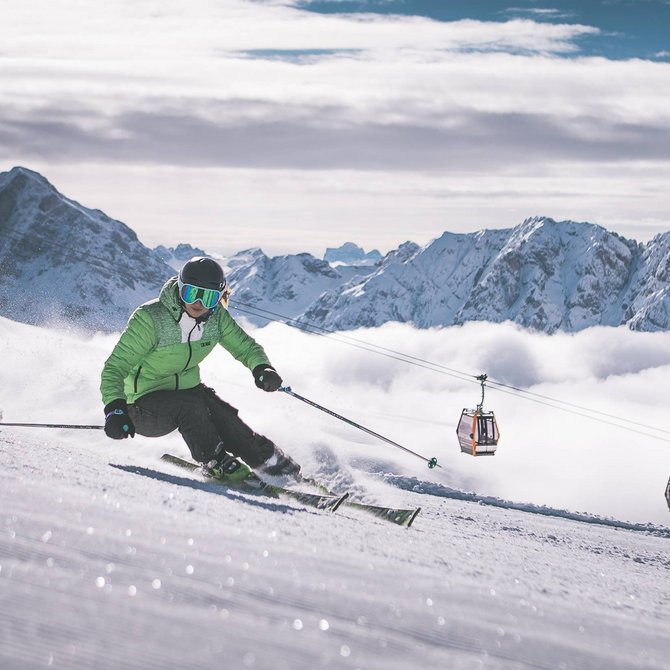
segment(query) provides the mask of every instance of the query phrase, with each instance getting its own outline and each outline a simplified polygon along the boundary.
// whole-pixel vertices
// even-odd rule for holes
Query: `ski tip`
[[[346,501],[349,496],[349,493],[344,493],[338,500],[330,509],[334,512]]]
[[[419,507],[415,509],[413,513],[409,518],[406,524],[406,527],[409,528],[412,524],[418,515],[421,511],[421,507]]]

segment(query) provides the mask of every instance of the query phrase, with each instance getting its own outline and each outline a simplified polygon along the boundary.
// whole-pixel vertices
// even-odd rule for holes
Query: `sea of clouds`
[[[382,473],[391,473],[488,495],[634,521],[668,524],[669,514],[663,494],[670,470],[670,436],[665,403],[670,391],[670,351],[667,333],[636,333],[623,328],[592,328],[579,333],[547,335],[527,332],[511,324],[471,323],[461,327],[426,330],[395,324],[328,337],[310,335],[277,323],[260,329],[248,326],[292,390],[428,458],[436,457],[442,467],[430,471],[423,461],[282,393],[266,394],[255,388],[250,372],[220,348],[202,366],[202,379],[234,406],[251,426],[272,438],[313,474],[337,467],[351,474],[352,482],[375,491]],[[102,424],[102,408],[98,389],[100,370],[118,335],[87,336],[34,327],[0,318],[0,352],[3,362],[3,385],[0,402],[5,421]],[[188,455],[178,432],[161,439],[139,438],[117,443],[107,439],[102,432],[14,428],[17,438],[85,442],[92,448],[108,450],[110,460],[157,464],[157,457],[166,450]],[[489,375],[485,406],[496,413],[502,436],[495,457],[475,458],[461,453],[454,433],[462,409],[478,404],[481,390],[474,376],[484,372]]]

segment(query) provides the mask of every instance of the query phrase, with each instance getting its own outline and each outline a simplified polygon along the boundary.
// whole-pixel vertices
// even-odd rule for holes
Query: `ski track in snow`
[[[129,442],[113,443],[98,433],[86,441],[69,439],[67,433],[12,432],[0,431],[0,667],[4,670],[43,668],[240,668],[279,669],[348,668],[396,670],[416,668],[577,669],[670,668],[670,530],[657,527],[630,528],[591,517],[568,518],[558,510],[550,513],[465,494],[408,478],[360,471],[348,473],[361,491],[366,480],[382,503],[384,490],[406,506],[421,506],[423,511],[409,530],[344,507],[334,514],[303,507],[295,501],[240,493],[189,476]]]

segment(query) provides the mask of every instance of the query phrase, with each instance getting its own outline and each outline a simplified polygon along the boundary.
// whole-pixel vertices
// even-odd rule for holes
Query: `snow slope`
[[[276,439],[303,463],[305,471],[367,500],[422,507],[422,513],[408,531],[346,508],[332,514],[308,509],[291,500],[274,500],[225,490],[159,461],[161,452],[187,453],[178,435],[113,442],[97,431],[0,428],[0,667],[4,670],[118,668],[398,669],[553,668],[579,669],[670,668],[670,530],[665,522],[623,521],[523,502],[521,494],[513,504],[478,487],[520,467],[511,442],[485,461],[440,453],[445,471],[428,471],[421,463],[369,440],[281,394],[264,394],[254,388],[248,372],[228,357],[213,355],[204,366],[205,377],[257,428]],[[0,319],[0,352],[5,362],[0,403],[6,421],[102,422],[96,387],[99,370],[115,336],[82,339]],[[423,379],[413,390],[398,369],[368,361],[292,330],[286,335],[275,326],[255,333],[296,388],[338,409],[346,393],[376,427],[407,443],[441,429],[439,425],[402,424],[389,417],[379,425],[384,408],[399,413],[383,390],[401,381],[407,413],[415,400],[428,408],[430,394],[449,397],[440,380]],[[616,347],[627,355],[617,370],[611,359],[600,386],[629,395],[655,370],[665,380],[666,361],[656,335],[624,332]],[[561,462],[554,455],[534,502],[560,497]],[[386,330],[385,340],[400,336],[406,346],[429,346],[434,333]],[[635,461],[626,462],[631,499],[646,494],[635,478]],[[595,455],[568,466],[585,470],[596,488]],[[566,373],[558,368],[533,370],[545,382]],[[523,435],[514,425],[520,419],[505,410],[507,433]],[[624,459],[625,452],[612,439],[608,458]],[[602,337],[595,346],[580,338],[578,350],[604,349]],[[652,470],[663,466],[663,456],[651,451]],[[570,351],[567,343],[555,338],[553,351]],[[466,339],[483,341],[473,325]],[[569,440],[570,426],[563,421],[559,433]],[[415,442],[430,451],[436,447],[424,438]],[[497,331],[509,349],[512,334]],[[467,483],[477,482],[479,493],[468,493]],[[377,366],[375,382],[363,382]],[[627,501],[627,490],[612,493]],[[612,481],[611,469],[601,479]]]
[[[294,502],[259,499],[191,479],[160,464],[139,465],[132,445],[107,446],[100,436],[72,445],[66,440],[2,434],[0,504],[0,665],[6,670],[41,668],[209,668],[310,669],[323,667],[404,670],[412,668],[670,668],[669,614],[670,532],[631,531],[408,492],[400,497],[407,504],[422,504],[423,512],[409,531],[347,510],[332,514],[306,509]]]

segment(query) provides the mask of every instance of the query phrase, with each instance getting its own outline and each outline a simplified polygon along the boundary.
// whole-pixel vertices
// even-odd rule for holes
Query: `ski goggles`
[[[213,309],[220,301],[226,292],[226,287],[222,290],[207,289],[178,281],[179,294],[183,302],[190,305],[198,301],[207,309]]]

